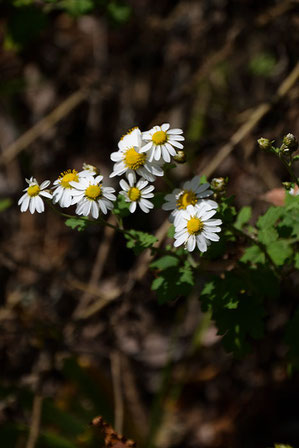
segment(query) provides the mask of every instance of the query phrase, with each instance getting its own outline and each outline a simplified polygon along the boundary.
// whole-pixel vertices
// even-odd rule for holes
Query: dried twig
[[[121,376],[121,362],[120,355],[117,351],[113,351],[110,355],[111,367],[112,378],[114,399],[114,424],[116,432],[122,433],[123,427],[124,408],[122,387]]]
[[[254,111],[246,122],[233,134],[228,143],[224,145],[216,155],[202,171],[208,178],[241,141],[251,132],[258,123],[271,109],[293,86],[299,77],[299,63],[298,63],[284,81],[280,85],[272,102],[264,103],[260,104]]]
[[[37,394],[34,397],[32,413],[31,419],[31,423],[29,435],[26,446],[26,448],[34,448],[36,444],[38,438],[40,427],[42,404],[43,399],[41,395]]]
[[[23,150],[35,141],[39,137],[51,128],[84,100],[85,100],[88,94],[88,88],[82,88],[72,94],[50,113],[22,135],[19,138],[6,148],[0,156],[0,164],[7,164]]]
[[[96,259],[94,263],[90,278],[87,289],[84,294],[73,314],[74,318],[80,318],[83,311],[83,315],[87,306],[88,306],[93,295],[91,291],[96,287],[102,274],[103,269],[108,255],[112,240],[115,230],[107,225],[104,229],[103,239],[98,248]],[[108,223],[112,224],[115,220],[113,215],[108,219]]]

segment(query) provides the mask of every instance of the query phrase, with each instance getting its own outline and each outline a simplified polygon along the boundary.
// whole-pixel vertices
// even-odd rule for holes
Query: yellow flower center
[[[198,218],[194,217],[191,217],[187,223],[187,229],[189,233],[189,234],[193,235],[194,234],[199,234],[203,230],[204,226],[203,222]]]
[[[40,191],[40,187],[39,186],[35,184],[36,185],[29,186],[27,192],[27,193],[30,197],[34,197],[38,195]]]
[[[98,199],[101,195],[101,187],[98,185],[90,185],[85,191],[85,196],[90,200],[94,200]]]
[[[138,188],[134,187],[131,187],[128,192],[128,196],[131,201],[135,201],[139,200],[141,196],[141,192]]]
[[[124,160],[127,167],[133,170],[137,170],[139,168],[143,166],[146,158],[146,154],[144,153],[139,153],[132,147],[127,150],[125,154],[125,160]]]
[[[59,176],[60,181],[60,185],[64,188],[72,188],[70,184],[69,184],[71,181],[78,182],[79,178],[78,176],[78,172],[75,170],[68,170],[64,172]]]
[[[152,136],[152,140],[155,145],[159,145],[164,144],[167,140],[167,136],[166,132],[162,131],[156,131]]]
[[[195,193],[193,191],[185,190],[179,195],[176,205],[178,209],[186,209],[188,205],[195,205],[198,201],[198,200]]]

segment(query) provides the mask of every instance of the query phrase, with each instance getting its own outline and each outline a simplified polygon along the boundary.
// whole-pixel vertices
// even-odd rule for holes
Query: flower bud
[[[290,182],[282,182],[282,184],[285,188],[288,192],[293,186],[294,185]]]
[[[270,150],[272,146],[272,142],[269,139],[265,138],[259,138],[257,141],[259,145],[260,149],[265,150]]]
[[[218,178],[213,178],[210,183],[212,188],[214,191],[215,192],[219,193],[224,191],[227,184],[228,180],[227,178],[220,177]]]
[[[177,163],[182,164],[186,162],[186,155],[184,151],[180,150],[178,150],[176,155],[173,158]]]
[[[297,150],[298,146],[298,142],[293,134],[289,133],[283,138],[283,143],[281,147],[281,150],[284,152],[293,152]]]
[[[99,171],[97,167],[93,165],[89,164],[88,164],[84,162],[82,168],[85,171],[90,171],[91,174],[99,174]]]

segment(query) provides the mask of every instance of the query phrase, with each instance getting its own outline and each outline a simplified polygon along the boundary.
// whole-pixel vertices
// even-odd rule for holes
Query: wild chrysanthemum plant
[[[298,245],[299,241],[299,183],[296,175],[295,164],[299,158],[296,154],[298,144],[293,134],[286,134],[280,147],[275,147],[274,142],[264,138],[257,140],[260,148],[277,156],[288,171],[290,179],[283,183],[285,190],[285,202],[279,206],[272,206],[254,222],[251,207],[247,205],[237,212],[233,204],[233,198],[225,196],[228,179],[215,178],[208,182],[204,176],[195,175],[173,188],[172,180],[168,176],[177,163],[185,163],[186,157],[183,147],[184,138],[182,129],[173,129],[167,122],[143,132],[137,127],[130,130],[120,139],[117,150],[110,155],[114,163],[113,170],[109,177],[121,176],[118,194],[93,165],[84,164],[81,171],[69,170],[61,173],[49,189],[50,180],[40,184],[33,178],[27,179],[28,186],[19,202],[22,212],[44,212],[44,198],[54,210],[67,218],[66,225],[81,231],[91,224],[108,225],[123,233],[127,247],[133,249],[137,255],[149,248],[153,257],[150,268],[155,276],[151,286],[161,304],[188,295],[195,286],[201,301],[202,309],[209,312],[223,338],[224,347],[238,355],[248,352],[253,341],[262,337],[267,310],[267,301],[279,298],[279,287],[282,277],[286,282],[299,267]],[[156,237],[143,229],[128,229],[123,221],[131,213],[149,213],[158,208],[163,208],[170,222],[167,238],[159,243]],[[290,318],[286,330],[285,342],[290,346],[289,354],[294,366],[299,366],[299,307]],[[165,191],[156,191],[153,183],[157,176],[165,180]],[[107,214],[111,211],[114,215],[116,224],[107,221]],[[74,214],[66,214],[57,207],[72,208]]]

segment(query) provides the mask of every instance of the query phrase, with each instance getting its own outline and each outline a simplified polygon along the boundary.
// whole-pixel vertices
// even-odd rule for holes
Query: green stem
[[[287,161],[282,154],[278,154],[279,158],[284,166],[287,170],[290,176],[292,181],[294,181],[299,187],[299,180],[296,176],[293,170],[292,165],[292,160],[289,161],[291,162],[287,162]]]
[[[52,203],[53,202],[49,201],[48,202],[53,211],[57,214],[63,217],[70,219],[76,218],[84,220],[86,223],[86,221],[91,224],[101,224],[101,225],[110,227],[119,232],[125,234],[130,234],[129,232],[122,228],[107,222],[101,217],[98,218],[98,220],[91,220],[86,218],[86,217],[83,219],[79,216],[66,214],[57,209]]]

